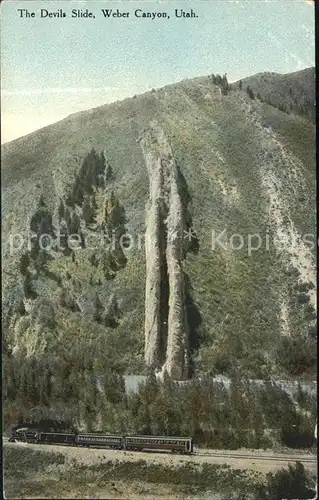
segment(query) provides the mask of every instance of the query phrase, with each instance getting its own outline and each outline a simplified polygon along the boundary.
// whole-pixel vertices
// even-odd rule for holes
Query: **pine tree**
[[[106,181],[110,181],[114,179],[114,175],[112,167],[109,161],[107,161],[106,168],[106,173],[105,175]]]
[[[123,236],[126,231],[125,227],[126,221],[126,217],[124,208],[120,204],[118,199],[112,190],[111,196],[108,202],[107,207],[107,233],[110,238],[115,238],[115,248],[112,254],[112,258],[116,264],[116,267],[123,267],[126,263],[126,258],[123,251]]]
[[[118,199],[115,195],[113,191],[112,191],[110,199],[108,205],[107,209],[108,219],[108,227],[109,231],[115,230],[118,237],[125,233],[125,229],[126,219],[124,207],[121,206]]]
[[[226,96],[227,92],[228,94],[229,86],[227,78],[227,74],[226,72],[223,76],[221,84],[222,88],[223,91]]]
[[[104,310],[103,305],[100,299],[98,294],[96,293],[94,304],[94,314],[93,316],[95,321],[100,322],[102,318],[103,310]]]
[[[247,94],[251,99],[255,99],[255,96],[253,91],[248,85],[246,89]]]
[[[215,84],[217,85],[221,85],[222,83],[222,78],[218,73],[215,78]]]
[[[98,158],[97,164],[98,166],[96,173],[96,187],[98,187],[104,189],[105,187],[105,174],[106,164],[106,160],[103,150]]]
[[[36,289],[36,282],[35,277],[32,273],[28,272],[25,274],[24,285],[23,283],[25,297],[28,298],[32,299],[36,299],[38,295]]]
[[[93,223],[94,219],[95,211],[97,207],[95,196],[94,192],[91,196],[89,195],[85,195],[82,207],[82,213],[84,220],[87,223],[85,224],[89,224]]]
[[[21,256],[19,265],[20,273],[23,275],[25,275],[27,271],[28,266],[30,265],[30,256],[28,252],[26,253],[25,253]]]
[[[103,319],[105,326],[112,327],[110,328],[114,328],[117,326],[117,322],[119,315],[119,310],[117,300],[115,294],[113,293],[109,299],[107,307],[105,312],[103,315]],[[102,310],[101,313],[100,320],[102,316]]]
[[[63,200],[60,197],[60,200],[58,210],[59,222],[61,222],[61,219],[65,218],[64,217],[65,212],[65,208]]]
[[[41,194],[39,201],[39,206],[38,204],[39,208],[47,207],[46,206],[46,204],[44,200],[44,196]]]

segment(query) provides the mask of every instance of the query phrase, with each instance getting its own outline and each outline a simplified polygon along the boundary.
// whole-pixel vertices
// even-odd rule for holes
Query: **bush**
[[[294,466],[289,464],[288,469],[282,469],[274,473],[267,473],[266,500],[299,499],[308,499],[314,497],[315,492],[309,488],[310,479],[307,474],[302,463],[296,462]]]
[[[5,447],[4,450],[4,473],[6,477],[26,476],[31,473],[45,471],[46,468],[53,465],[61,465],[65,463],[65,458],[63,454],[59,453],[46,452],[35,450],[30,450],[29,448]]]
[[[287,337],[283,337],[277,351],[277,364],[282,367],[287,374],[291,375],[300,375],[310,369],[315,367],[316,361],[316,357],[315,346],[306,338],[300,336],[295,338]]]

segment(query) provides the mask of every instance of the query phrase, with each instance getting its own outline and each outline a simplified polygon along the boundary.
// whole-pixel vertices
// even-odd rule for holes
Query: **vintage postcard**
[[[5,1],[1,5],[2,272],[3,430],[4,498],[47,498],[265,500],[317,498],[317,361],[316,258],[315,31],[315,4],[309,0]]]

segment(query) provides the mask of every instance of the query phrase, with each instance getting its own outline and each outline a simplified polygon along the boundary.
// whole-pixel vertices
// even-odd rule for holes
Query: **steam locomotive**
[[[148,450],[163,450],[170,451],[174,453],[189,454],[193,453],[193,443],[192,438],[187,437],[153,436],[129,436],[111,435],[95,433],[79,433],[81,434],[58,432],[43,432],[38,430],[27,428],[15,429],[10,438],[10,442],[20,441],[28,443],[47,444],[56,444],[83,447],[105,448],[121,450],[139,451]]]

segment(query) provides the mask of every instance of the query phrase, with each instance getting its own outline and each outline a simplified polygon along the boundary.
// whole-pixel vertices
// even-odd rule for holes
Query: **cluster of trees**
[[[223,375],[232,376],[236,371],[240,370],[243,375],[249,377],[257,377],[262,379],[275,370],[285,378],[289,378],[303,375],[306,377],[314,377],[317,369],[317,358],[316,339],[317,331],[316,324],[309,326],[309,331],[304,333],[296,333],[292,336],[282,336],[279,340],[270,356],[267,356],[263,350],[258,350],[248,354],[238,350],[242,348],[242,344],[238,344],[230,346],[221,345],[213,346],[206,346],[202,350],[201,355],[197,357],[197,374],[202,373],[212,375]]]
[[[38,295],[36,288],[36,281],[40,273],[52,258],[50,251],[50,242],[54,240],[55,235],[52,216],[45,203],[43,196],[41,194],[37,208],[30,221],[30,234],[36,236],[32,238],[31,245],[31,249],[20,256],[19,269],[23,279],[23,285],[25,298],[36,299]]]
[[[255,95],[253,91],[249,85],[246,88],[246,92],[248,96],[252,99],[255,99]],[[242,80],[240,80],[238,86],[240,91],[242,91],[243,87]]]
[[[99,154],[93,150],[86,156],[69,195],[60,199],[57,213],[58,223],[53,224],[53,216],[41,195],[37,208],[31,219],[29,230],[37,236],[32,241],[31,250],[24,253],[20,259],[20,272],[23,279],[24,297],[34,300],[38,298],[37,281],[40,275],[53,279],[63,288],[61,302],[64,307],[71,303],[70,309],[74,311],[74,300],[67,300],[63,286],[63,277],[54,271],[54,260],[58,253],[75,261],[75,253],[70,243],[70,235],[77,235],[76,245],[85,248],[85,237],[90,235],[90,232],[97,232],[106,238],[104,245],[102,244],[90,253],[88,265],[94,269],[98,267],[101,271],[101,278],[110,279],[115,276],[116,272],[126,264],[126,260],[121,243],[121,237],[125,235],[126,218],[124,209],[114,192],[110,189],[114,176],[110,163],[106,160],[103,152]],[[107,243],[114,240],[115,244],[110,249]],[[52,246],[46,244],[45,238],[50,239]]]
[[[283,336],[276,350],[276,360],[277,364],[286,374],[294,376],[299,376],[305,373],[307,373],[315,375],[316,371],[317,358],[316,351],[316,339],[306,337],[302,335],[296,335],[293,337]]]
[[[75,179],[73,187],[66,200],[67,204],[71,206],[78,205],[82,205],[85,195],[92,195],[98,188],[105,189],[108,183],[113,180],[113,171],[109,161],[107,161],[103,152],[97,153],[93,148],[83,161],[81,168]]]
[[[69,193],[65,198],[60,199],[58,210],[58,223],[57,228],[53,223],[53,215],[47,207],[42,194],[39,201],[37,209],[31,219],[30,226],[30,231],[38,236],[32,241],[32,248],[29,254],[24,254],[21,258],[20,269],[22,274],[26,274],[31,259],[35,262],[37,271],[43,270],[43,266],[47,263],[49,252],[40,248],[40,243],[45,247],[44,234],[55,239],[59,235],[60,248],[65,247],[64,254],[69,255],[73,252],[67,245],[68,237],[75,234],[79,236],[83,247],[83,220],[85,226],[93,231],[101,230],[108,234],[116,231],[117,240],[125,231],[126,218],[124,210],[114,192],[110,189],[114,176],[111,165],[106,159],[103,152],[99,154],[94,149],[85,157],[79,172]]]
[[[299,408],[298,410],[295,403],[279,386],[269,382],[263,387],[259,387],[249,382],[239,382],[234,377],[228,389],[224,384],[208,379],[181,386],[175,384],[167,378],[162,384],[152,378],[140,389],[139,393],[130,397],[128,402],[133,418],[135,432],[156,434],[191,435],[199,445],[216,448],[230,448],[247,447],[257,448],[271,446],[273,441],[291,447],[310,447],[313,440],[313,432],[315,420],[315,401],[300,389],[297,397]]]
[[[120,375],[106,366],[102,367],[103,360],[96,358],[93,363],[90,350],[79,346],[70,346],[70,349],[63,354],[59,353],[56,358],[43,357],[39,359],[35,357],[25,358],[8,354],[4,358],[5,415],[4,419],[6,429],[20,422],[39,421],[45,419],[64,422],[64,426],[77,428],[84,426],[89,430],[93,430],[94,426],[99,425],[99,415],[103,415],[104,409],[104,403],[117,404],[124,394],[124,382]],[[101,391],[99,379],[96,375],[97,370],[102,373],[105,386],[104,395]]]
[[[223,95],[227,95],[230,88],[227,78],[227,74],[226,73],[222,76],[218,74],[216,75],[212,74],[211,77],[213,84],[218,85],[221,89],[221,91]]]
[[[297,461],[294,465],[289,464],[287,469],[283,468],[275,472],[271,472],[266,475],[266,484],[261,487],[258,493],[258,500],[270,500],[295,499],[293,498],[304,499],[315,498],[315,484],[308,471],[306,471],[302,463]]]
[[[80,170],[75,179],[73,186],[65,200],[61,199],[58,211],[60,231],[67,235],[74,234],[78,234],[82,237],[81,227],[84,228],[80,221],[84,222],[86,232],[97,231],[111,237],[113,232],[117,243],[125,232],[125,228],[126,220],[125,211],[111,187],[114,176],[113,170],[110,163],[105,157],[103,151],[99,154],[93,148],[90,153],[86,156]],[[120,248],[117,244],[116,255],[123,264],[125,260],[122,252],[120,256]]]
[[[47,416],[49,409],[51,417],[56,419],[55,408],[64,413],[63,407],[69,408],[67,417],[73,421],[94,421],[98,411],[103,412],[98,406],[96,377],[94,373],[104,373],[104,367],[93,366],[89,359],[119,359],[115,339],[110,330],[117,326],[120,315],[117,298],[109,286],[107,296],[102,286],[106,280],[111,280],[126,263],[123,249],[118,243],[121,236],[126,234],[126,219],[124,210],[112,189],[113,172],[103,153],[99,154],[92,150],[85,158],[68,197],[61,198],[55,218],[52,210],[41,196],[30,223],[30,230],[38,236],[32,240],[32,247],[20,257],[19,267],[24,292],[14,311],[14,326],[25,339],[18,353],[12,354],[12,333],[10,324],[6,332],[4,357],[6,397],[6,413],[8,422],[14,423],[19,419],[32,418],[32,411],[36,411],[38,417]],[[116,246],[101,244],[95,249],[85,248],[85,236],[96,231],[115,238]],[[72,234],[78,234],[82,240],[81,249],[75,251],[68,247],[66,239]],[[41,248],[41,237],[45,234],[52,238],[53,247]],[[83,291],[91,314],[84,317],[82,311]],[[65,248],[65,252],[54,246],[59,231],[59,245]],[[52,291],[50,298],[43,293],[44,287]],[[29,299],[27,311],[25,308],[25,299]],[[82,302],[78,299],[82,292]],[[32,344],[29,350],[27,344]],[[35,354],[30,356],[32,350]]]
[[[133,433],[148,435],[167,435],[192,436],[197,445],[214,448],[267,448],[279,443],[292,448],[310,448],[313,443],[313,434],[316,417],[316,399],[302,391],[300,387],[294,400],[276,384],[267,381],[263,387],[247,381],[231,380],[229,385],[209,379],[184,384],[174,382],[166,376],[161,383],[152,374],[136,393],[126,395],[124,380],[120,373],[107,367],[103,360],[93,362],[83,353],[82,357],[67,357],[54,363],[48,360],[27,360],[23,363],[13,361],[5,363],[5,399],[4,424],[7,429],[19,420],[38,419],[55,415],[55,419],[68,420],[76,428],[85,428],[91,431],[102,430],[106,432]],[[102,375],[97,379],[96,373],[98,366]]]
[[[289,114],[294,113],[300,114],[302,116],[313,119],[315,112],[315,104],[314,100],[310,97],[308,97],[304,94],[300,96],[294,95],[291,86],[289,89],[289,96],[286,94],[281,96],[282,102],[278,103],[278,96],[276,99],[276,95],[272,95],[270,94],[263,97],[257,92],[257,97],[260,101],[264,102],[269,105],[275,107],[284,112]]]

